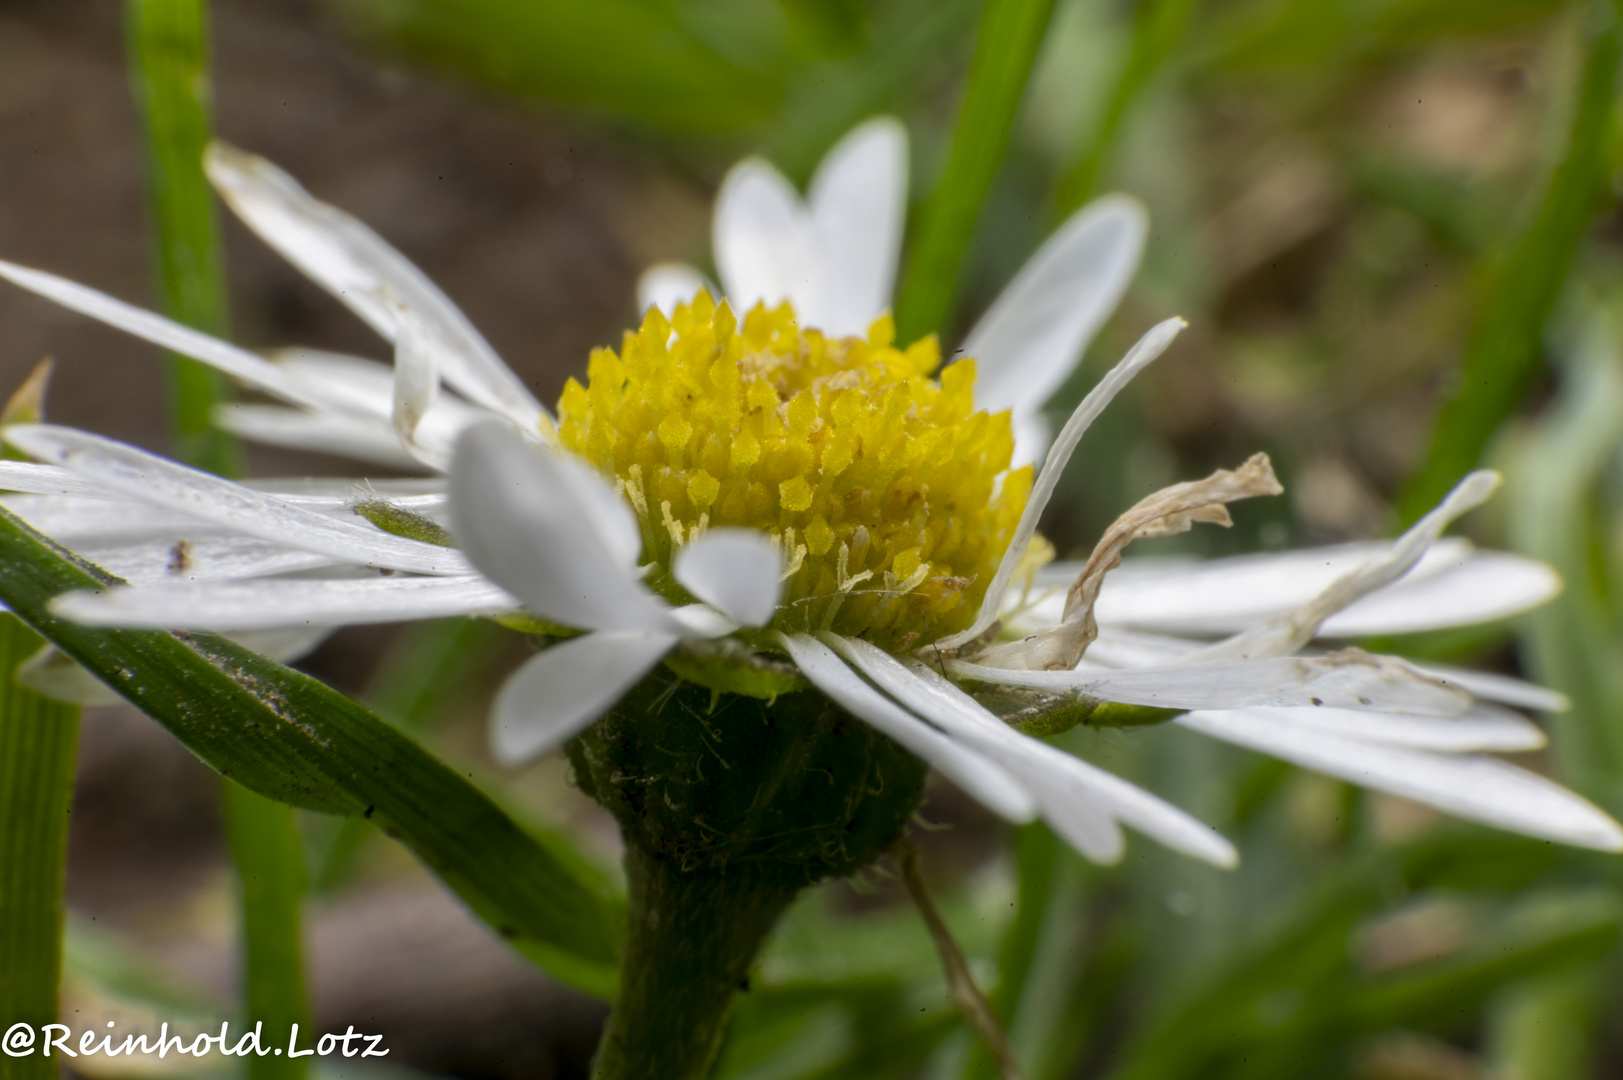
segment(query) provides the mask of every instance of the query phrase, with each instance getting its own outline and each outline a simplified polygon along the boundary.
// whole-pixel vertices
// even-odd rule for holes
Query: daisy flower
[[[491,725],[495,756],[516,764],[578,735],[660,665],[715,694],[765,699],[814,691],[928,762],[1009,821],[1042,817],[1078,849],[1101,862],[1121,857],[1123,823],[1193,856],[1232,865],[1233,846],[1179,809],[1024,732],[1147,719],[1123,706],[1179,711],[1181,725],[1479,820],[1569,843],[1618,851],[1623,829],[1578,796],[1486,753],[1533,748],[1543,735],[1506,705],[1555,708],[1555,696],[1510,679],[1431,669],[1353,649],[1314,651],[1318,638],[1381,633],[1504,617],[1548,599],[1559,585],[1542,565],[1439,541],[1448,522],[1486,497],[1495,478],[1477,474],[1394,544],[1194,566],[1129,563],[1109,578],[1131,540],[1227,520],[1226,503],[1280,491],[1265,457],[1152,495],[1122,516],[1083,565],[1041,568],[1035,525],[1085,430],[1122,387],[1169,346],[1183,322],[1155,326],[1080,404],[1048,450],[1041,473],[1015,462],[1018,406],[987,410],[977,388],[979,357],[942,366],[934,338],[899,347],[883,315],[857,333],[824,331],[798,318],[793,301],[753,303],[741,321],[707,292],[651,310],[617,350],[598,349],[551,414],[535,401],[446,298],[380,238],[262,162],[216,148],[210,173],[254,228],[396,344],[396,369],[326,355],[262,358],[43,272],[0,264],[0,275],[217,368],[292,404],[274,423],[375,451],[391,442],[447,479],[380,483],[363,495],[334,482],[230,483],[97,436],[51,425],[13,425],[5,436],[40,464],[0,463],[8,505],[45,532],[130,578],[132,585],[59,598],[62,615],[101,625],[266,631],[454,615],[515,614],[558,641],[527,662],[498,693]],[[1067,370],[1074,357],[1049,346],[1063,322],[1068,351],[1091,329],[1063,310],[1061,258],[1037,258],[986,339],[1017,341],[1024,325],[1035,354]],[[829,319],[868,309],[823,298]],[[896,145],[881,124],[855,145]]]

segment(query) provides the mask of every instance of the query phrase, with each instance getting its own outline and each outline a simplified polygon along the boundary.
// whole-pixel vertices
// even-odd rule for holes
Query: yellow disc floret
[[[832,339],[798,327],[791,306],[753,308],[740,326],[729,307],[702,293],[668,319],[652,308],[638,331],[626,333],[620,353],[600,348],[591,356],[586,387],[571,379],[559,402],[561,444],[613,476],[640,519],[650,586],[678,602],[688,599],[667,573],[674,553],[711,526],[749,527],[771,534],[784,553],[786,577],[774,628],[790,630],[835,630],[897,651],[967,626],[1013,532],[1030,488],[1030,468],[1009,471],[1013,443],[1008,415],[973,410],[973,360],[954,363],[933,379],[940,353],[933,336],[898,350],[889,317],[876,321],[865,338]]]

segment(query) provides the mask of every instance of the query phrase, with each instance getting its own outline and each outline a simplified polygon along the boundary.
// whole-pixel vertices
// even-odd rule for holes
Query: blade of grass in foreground
[[[1428,458],[1402,494],[1398,507],[1406,524],[1419,519],[1477,462],[1490,437],[1515,407],[1539,368],[1542,330],[1561,292],[1579,243],[1605,189],[1613,124],[1616,76],[1620,53],[1619,14],[1615,3],[1609,4],[1605,24],[1589,29],[1573,114],[1561,160],[1553,171],[1536,217],[1502,262],[1491,269],[1469,340],[1458,392],[1440,410]]]
[[[561,838],[526,833],[470,782],[370,712],[322,683],[215,635],[96,629],[57,619],[49,610],[50,599],[69,590],[101,587],[107,579],[0,507],[0,601],[55,645],[168,729],[205,762],[251,790],[276,801],[319,811],[367,816],[407,846],[497,932],[564,982],[598,996],[613,996],[624,904]]]
[[[35,1031],[57,1021],[62,942],[63,888],[69,814],[79,721],[79,708],[52,701],[16,685],[13,674],[18,664],[42,644],[39,638],[13,616],[0,615],[0,1025],[29,1024]],[[4,1075],[10,1080],[53,1080],[57,1064],[36,1049],[32,1055],[4,1058]],[[6,1051],[22,1050],[7,1043]]]
[[[897,306],[898,334],[903,342],[945,329],[958,287],[961,268],[982,208],[1003,159],[1020,103],[1056,0],[989,0],[981,23],[945,174],[921,210],[921,224],[909,259]]]

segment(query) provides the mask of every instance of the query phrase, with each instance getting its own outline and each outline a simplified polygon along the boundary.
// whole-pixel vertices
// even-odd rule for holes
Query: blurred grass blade
[[[1408,484],[1398,504],[1404,523],[1412,523],[1430,509],[1476,462],[1495,429],[1514,411],[1539,366],[1543,328],[1564,284],[1580,240],[1604,190],[1613,123],[1620,36],[1615,2],[1585,10],[1590,19],[1573,114],[1562,156],[1552,174],[1535,218],[1504,259],[1490,269],[1469,340],[1458,392],[1441,407],[1426,462]]]
[[[227,305],[212,194],[200,164],[210,133],[206,0],[126,0],[126,28],[133,88],[144,130],[148,193],[154,226],[157,269],[165,312],[187,325],[219,336],[225,333]],[[235,440],[212,425],[212,406],[230,396],[229,384],[222,373],[191,359],[169,355],[171,422],[180,459],[220,475],[233,476],[242,473],[241,450]]]
[[[306,886],[303,854],[290,807],[266,798],[236,783],[223,784],[225,827],[238,871],[243,928],[245,998],[243,1012],[245,1028],[262,1022],[265,1047],[287,1046],[295,1024],[309,1030],[300,927],[300,907]],[[306,1073],[306,1060],[274,1055],[247,1059],[249,1074],[255,1078],[300,1077]]]
[[[17,685],[12,677],[17,665],[43,643],[15,617],[0,614],[0,1028],[23,1022],[36,1029],[57,1021],[62,949],[63,889],[69,815],[79,722],[79,709],[49,700]],[[39,1052],[27,1057],[6,1057],[0,1069],[9,1080],[53,1080],[57,1063]]]
[[[530,836],[464,778],[364,708],[308,676],[265,659],[215,635],[95,629],[56,619],[47,608],[52,597],[73,589],[95,588],[107,582],[88,566],[42,537],[8,511],[0,510],[0,600],[45,637],[167,728],[205,762],[244,786],[276,801],[332,813],[363,814],[407,845],[484,920],[558,978],[592,994],[611,996],[617,976],[617,952],[624,921],[623,906],[558,838]]]
[[[988,0],[979,31],[945,173],[924,205],[897,306],[898,334],[903,342],[946,329],[959,283],[962,266],[984,203],[1003,160],[1018,109],[1056,0]]]
[[[1589,968],[1559,972],[1510,988],[1491,1013],[1490,1058],[1496,1075],[1534,1077],[1540,1080],[1584,1080],[1600,1074],[1595,1059],[1597,1029],[1606,989],[1607,965],[1594,965]]]
[[[1144,0],[1136,9],[1131,48],[1101,115],[1097,120],[1079,158],[1062,179],[1054,195],[1055,217],[1063,220],[1094,195],[1116,144],[1124,120],[1140,92],[1177,46],[1199,0]]]

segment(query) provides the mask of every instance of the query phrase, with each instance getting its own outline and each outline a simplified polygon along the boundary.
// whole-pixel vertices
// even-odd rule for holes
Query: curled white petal
[[[1491,757],[1443,755],[1356,740],[1274,722],[1269,709],[1190,713],[1175,720],[1185,727],[1365,786],[1409,798],[1462,817],[1533,836],[1606,851],[1623,851],[1623,828],[1588,801],[1546,779]]]
[[[826,646],[808,634],[777,635],[802,673],[830,698],[936,768],[987,807],[1011,822],[1028,822],[1036,816],[1037,808],[1029,792],[1009,773],[980,754],[961,745],[890,700],[856,674]]]
[[[778,548],[763,534],[750,529],[718,528],[706,531],[699,539],[682,548],[673,562],[673,574],[677,581],[693,595],[747,626],[764,626],[775,614],[781,589],[782,558]]]
[[[666,654],[677,638],[662,634],[598,632],[556,644],[526,662],[501,688],[492,707],[489,734],[493,756],[502,765],[517,766],[563,743],[599,717]]]

